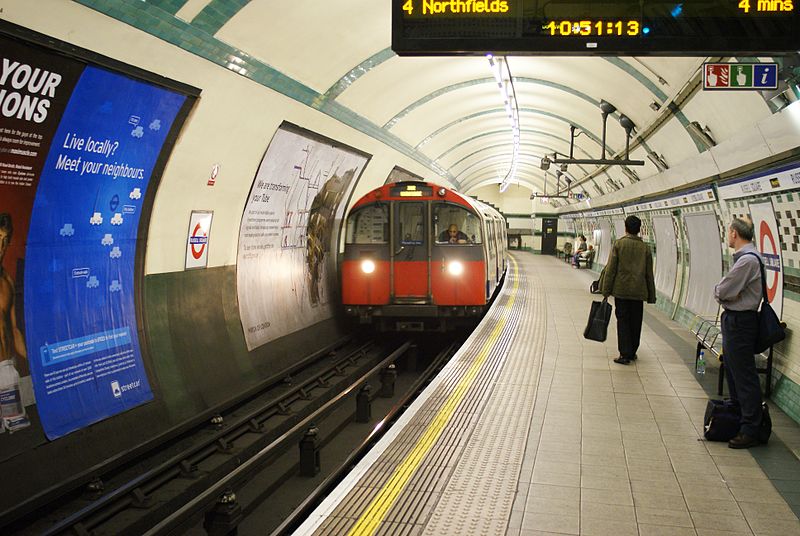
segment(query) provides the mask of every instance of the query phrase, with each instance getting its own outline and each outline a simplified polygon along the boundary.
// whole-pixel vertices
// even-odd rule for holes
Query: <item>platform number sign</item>
[[[413,14],[413,1],[411,0],[406,0],[404,4],[402,9],[408,14],[411,15]]]
[[[776,89],[778,80],[778,67],[776,63],[705,63],[703,70],[703,90],[759,90]]]

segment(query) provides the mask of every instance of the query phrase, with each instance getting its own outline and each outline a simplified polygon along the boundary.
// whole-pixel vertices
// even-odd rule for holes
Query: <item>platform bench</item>
[[[577,260],[577,264],[578,268],[581,268],[582,263],[583,264],[585,268],[591,269],[593,265],[593,257],[586,257],[588,258],[579,257]]]
[[[717,394],[722,397],[725,377],[724,364],[724,357],[722,349],[722,339],[720,323],[718,319],[710,319],[697,316],[693,321],[691,330],[697,340],[695,360],[695,371],[700,357],[700,352],[704,350],[716,358],[720,363],[718,375],[718,387]],[[773,346],[766,351],[755,355],[757,373],[765,375],[765,398],[769,398],[771,394],[771,382],[773,358]]]

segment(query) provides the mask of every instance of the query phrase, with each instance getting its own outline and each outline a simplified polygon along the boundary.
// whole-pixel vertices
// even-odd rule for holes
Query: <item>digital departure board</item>
[[[618,1],[530,0],[393,0],[392,48],[399,55],[469,55],[486,53],[524,55],[750,55],[782,54],[800,51],[800,20],[796,6],[800,0],[691,0],[680,2],[637,0]]]

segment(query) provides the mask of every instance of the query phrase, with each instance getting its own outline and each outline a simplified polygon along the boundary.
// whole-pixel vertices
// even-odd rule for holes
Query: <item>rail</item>
[[[369,379],[405,353],[411,347],[411,342],[406,342],[375,366],[360,377],[347,388],[331,399],[283,433],[254,455],[209,487],[187,502],[173,513],[148,530],[144,534],[150,536],[168,534],[196,516],[212,507],[224,492],[245,480],[252,468],[256,467],[275,452],[279,446],[283,445],[286,441],[303,433],[314,421],[319,419],[334,409],[338,404]]]

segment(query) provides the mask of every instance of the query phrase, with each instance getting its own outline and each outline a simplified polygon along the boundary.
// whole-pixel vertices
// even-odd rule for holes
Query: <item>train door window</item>
[[[389,214],[387,204],[373,204],[358,209],[352,212],[347,221],[346,244],[384,244],[388,243]]]
[[[402,202],[397,204],[398,208],[397,216],[397,222],[398,242],[402,245],[422,245],[424,242],[424,204],[416,202]]]
[[[434,232],[437,244],[482,244],[481,222],[479,217],[462,206],[449,203],[436,203],[433,210]]]

